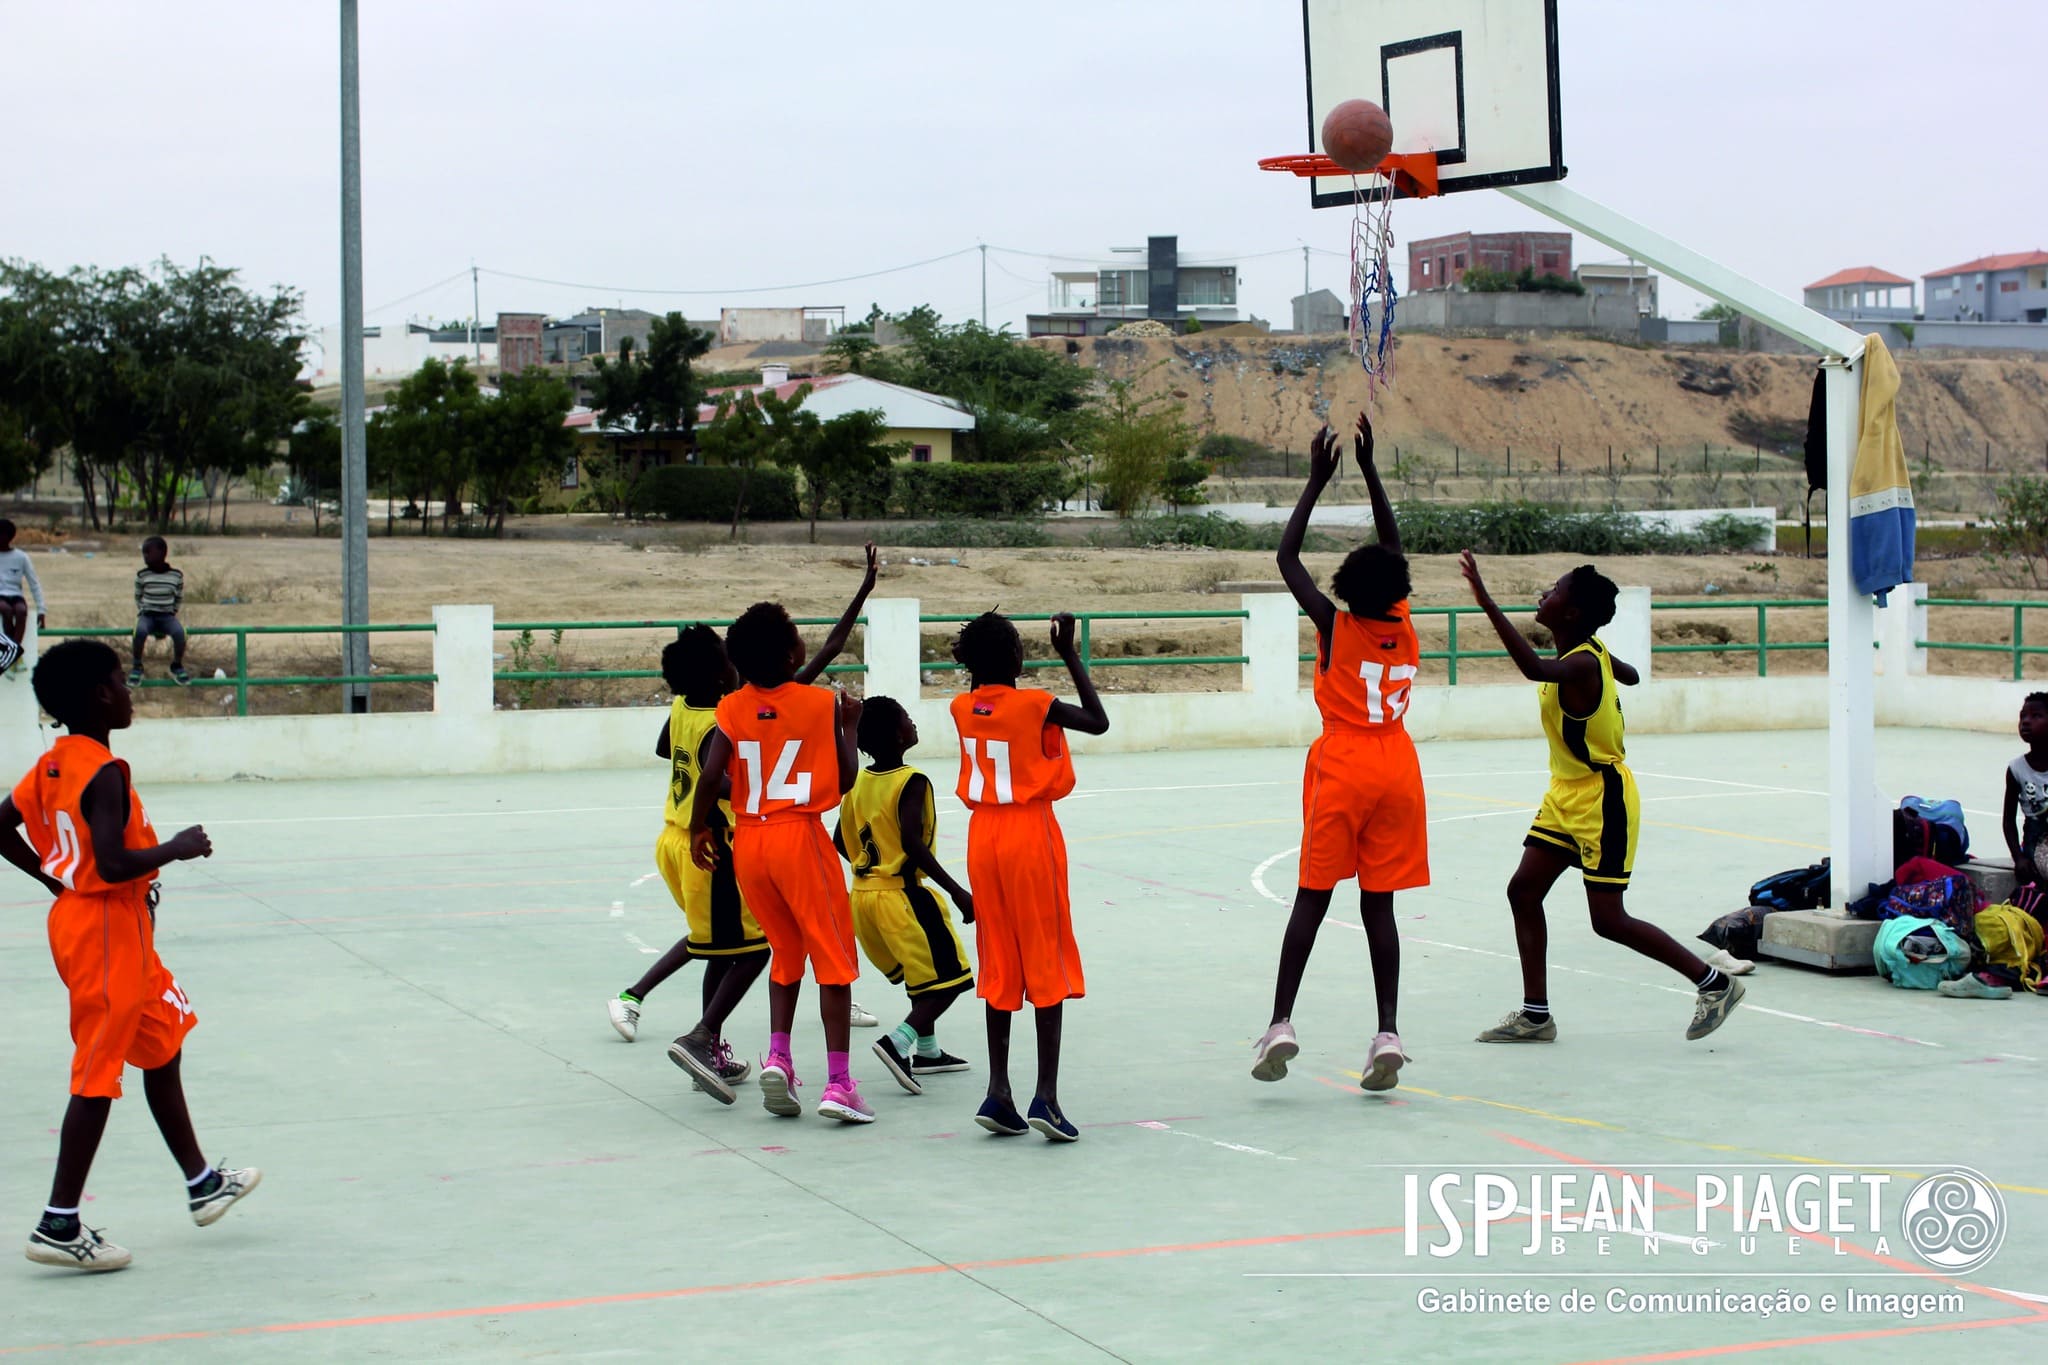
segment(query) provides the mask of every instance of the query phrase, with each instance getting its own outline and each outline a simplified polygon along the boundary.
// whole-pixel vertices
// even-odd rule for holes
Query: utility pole
[[[343,295],[342,410],[343,619],[346,626],[368,625],[367,506],[361,219],[358,21],[358,0],[340,0],[340,74],[342,291]],[[353,630],[343,634],[343,675],[365,679],[369,672],[368,634]],[[368,713],[370,698],[367,682],[343,684],[344,711],[351,713]]]
[[[474,362],[481,371],[480,312],[480,290],[478,282],[478,270],[473,260],[471,270],[472,275],[473,297],[471,328],[471,337],[473,346]]]
[[[988,326],[987,295],[987,245],[983,242],[979,247],[981,255],[981,321],[984,328]]]
[[[1306,330],[1308,319],[1308,296],[1310,292],[1310,248],[1305,242],[1302,248],[1303,254],[1304,266],[1302,327]]]

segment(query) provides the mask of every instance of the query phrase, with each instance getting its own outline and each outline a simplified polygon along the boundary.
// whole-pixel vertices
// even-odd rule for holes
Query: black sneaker
[[[108,1241],[96,1230],[88,1228],[81,1223],[70,1240],[61,1239],[38,1228],[31,1235],[25,1251],[26,1258],[35,1263],[90,1272],[112,1271],[127,1267],[133,1259],[128,1250]]]
[[[142,668],[136,667],[130,670],[127,675],[127,681],[130,688],[139,686],[144,681],[144,672]]]
[[[260,1184],[262,1172],[256,1168],[239,1169],[216,1165],[215,1174],[218,1180],[213,1190],[203,1195],[193,1193],[188,1200],[193,1221],[203,1227],[218,1221],[234,1203],[251,1192]]]
[[[171,676],[179,686],[190,685],[191,677],[188,671],[181,665],[175,665],[171,670]]]
[[[967,1071],[971,1067],[967,1061],[942,1051],[935,1057],[928,1057],[918,1054],[912,1058],[913,1074],[920,1075]]]
[[[922,1094],[922,1086],[915,1077],[911,1060],[904,1056],[895,1042],[893,1036],[884,1034],[872,1046],[872,1050],[902,1089],[912,1094]]]
[[[725,1077],[717,1045],[704,1043],[686,1035],[673,1040],[667,1051],[671,1061],[692,1076],[699,1088],[722,1104],[732,1105],[736,1097],[731,1083]]]
[[[975,1117],[975,1122],[986,1131],[999,1136],[1018,1136],[1029,1132],[1030,1128],[1025,1119],[1016,1112],[1013,1103],[988,1096],[984,1101]]]

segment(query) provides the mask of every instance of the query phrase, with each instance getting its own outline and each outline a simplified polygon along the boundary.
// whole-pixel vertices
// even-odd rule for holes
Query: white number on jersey
[[[68,811],[59,809],[54,815],[54,842],[49,854],[43,861],[43,871],[68,889],[75,889],[74,877],[82,859],[81,845],[77,829]]]
[[[1010,804],[1014,802],[1009,742],[993,740],[985,742],[989,771],[989,783],[985,781],[978,748],[982,741],[969,737],[962,737],[962,746],[969,773],[968,801],[982,801],[988,785],[994,786],[994,804]]]
[[[810,802],[812,774],[807,770],[792,779],[791,774],[799,759],[801,740],[788,740],[783,743],[772,771],[763,786],[761,744],[757,741],[740,741],[736,746],[739,758],[746,771],[747,798],[744,812],[759,815],[763,796],[773,800],[785,800],[799,807]]]
[[[1368,659],[1360,664],[1360,675],[1366,684],[1369,720],[1376,724],[1400,719],[1408,708],[1412,682],[1419,670],[1413,665],[1386,667]]]

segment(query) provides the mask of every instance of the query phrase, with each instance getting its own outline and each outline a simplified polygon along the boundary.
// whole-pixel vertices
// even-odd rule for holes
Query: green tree
[[[649,323],[645,348],[636,348],[630,336],[622,338],[617,362],[596,356],[589,381],[591,405],[615,442],[627,436],[679,436],[688,441],[693,436],[698,410],[705,397],[703,382],[694,372],[693,362],[707,353],[714,339],[710,332],[691,327],[680,312],[671,312]]]
[[[955,400],[976,417],[976,429],[957,442],[956,458],[986,462],[1008,462],[1047,457],[1085,438],[1093,421],[1089,405],[1095,383],[1091,372],[1050,351],[1028,345],[1005,329],[991,330],[974,321],[948,327],[930,306],[921,306],[889,320],[906,336],[904,346],[868,358],[866,374]]]
[[[1731,305],[1721,302],[1714,302],[1702,308],[1696,315],[1696,319],[1724,323],[1739,323],[1743,314]]]
[[[1182,418],[1183,408],[1162,395],[1139,395],[1135,377],[1110,381],[1098,403],[1095,445],[1100,455],[1100,480],[1103,504],[1126,518],[1143,509],[1159,489],[1170,464],[1188,455],[1194,441],[1194,432]]]
[[[57,451],[70,444],[75,395],[73,362],[67,330],[74,315],[72,283],[28,264],[0,260],[0,484],[13,489],[40,477],[54,466]]]
[[[720,395],[713,420],[698,439],[699,452],[706,462],[736,467],[742,472],[728,537],[736,539],[738,526],[743,518],[752,470],[764,462],[781,463],[793,433],[816,421],[814,415],[800,415],[800,407],[812,388],[804,383],[787,399],[779,399],[771,389],[744,389]]]
[[[1209,466],[1200,459],[1188,456],[1180,456],[1167,461],[1158,483],[1158,493],[1170,508],[1177,511],[1185,507],[1198,506],[1208,501],[1202,487],[1210,472]]]
[[[316,411],[303,416],[288,437],[286,460],[293,499],[313,510],[315,533],[319,532],[322,501],[340,487],[342,458],[340,424],[330,412]]]
[[[793,412],[786,426],[778,425],[776,433],[781,439],[773,456],[780,465],[801,470],[805,485],[805,502],[810,524],[810,542],[816,543],[816,524],[826,497],[836,489],[855,487],[888,467],[905,443],[886,441],[888,427],[882,411],[861,409],[820,422],[813,413]]]
[[[506,513],[514,499],[532,496],[543,478],[558,477],[575,450],[575,436],[562,424],[575,399],[569,382],[538,368],[503,379],[496,400],[486,399],[477,410],[477,432],[472,459],[475,496],[484,509],[486,528],[503,537]]]
[[[871,333],[865,330],[850,327],[840,331],[824,346],[823,357],[827,370],[836,373],[864,373],[879,349]]]
[[[385,407],[373,418],[371,448],[381,474],[417,513],[423,535],[429,528],[424,506],[438,493],[444,503],[443,522],[445,530],[474,472],[474,446],[482,435],[482,398],[476,376],[462,358],[448,364],[436,358],[429,360],[387,395]]]

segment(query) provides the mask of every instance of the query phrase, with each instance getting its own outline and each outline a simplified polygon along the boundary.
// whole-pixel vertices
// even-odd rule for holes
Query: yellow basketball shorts
[[[744,903],[735,880],[729,835],[721,840],[716,869],[706,873],[691,861],[689,831],[681,826],[666,824],[657,840],[655,859],[659,872],[688,921],[688,948],[697,956],[735,956],[766,951],[770,948],[762,929]]]
[[[850,897],[855,934],[866,958],[894,984],[903,985],[911,997],[972,982],[973,973],[946,900],[931,888],[915,882],[900,888],[864,889],[857,879]]]
[[[1625,764],[1615,764],[1584,778],[1553,779],[1524,844],[1531,847],[1555,847],[1575,858],[1588,885],[1621,888],[1629,883],[1641,824],[1639,796],[1633,775]]]

